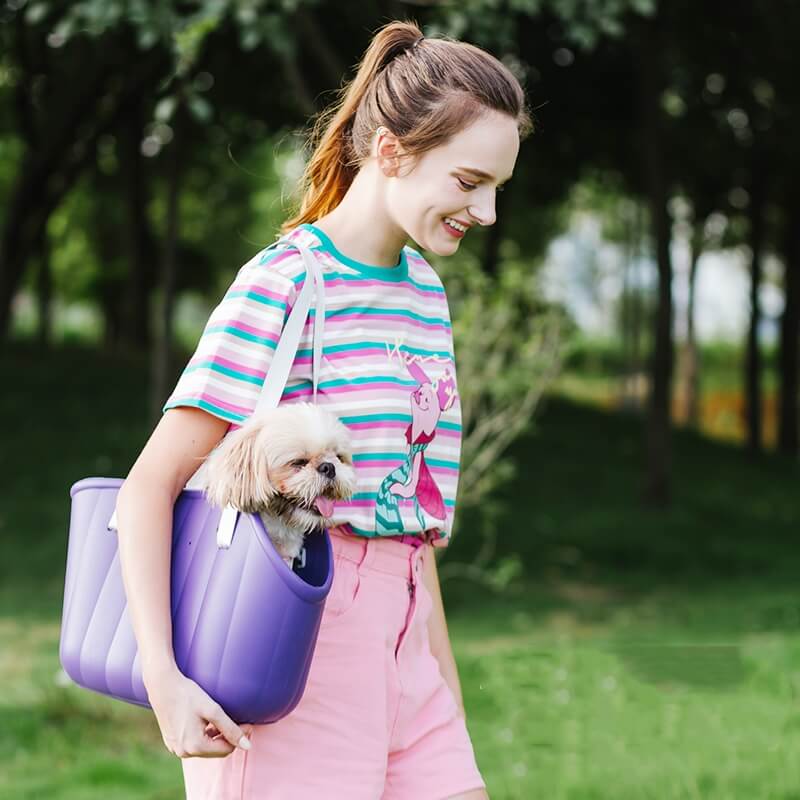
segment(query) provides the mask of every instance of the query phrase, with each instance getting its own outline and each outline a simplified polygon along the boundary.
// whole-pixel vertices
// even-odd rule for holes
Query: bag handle
[[[316,306],[313,330],[312,385],[313,402],[316,402],[317,388],[322,352],[325,301],[324,294],[324,280],[319,263],[307,246],[280,239],[269,247],[285,242],[289,247],[295,247],[300,251],[306,265],[306,278],[282,332],[274,355],[263,384],[253,415],[265,409],[276,407],[279,403],[298,348],[303,328],[311,305],[312,295],[316,295]],[[231,545],[239,511],[229,504],[222,511],[217,530],[217,546],[225,550]]]
[[[279,405],[299,344],[312,301],[312,296],[316,297],[315,315],[313,327],[312,386],[312,402],[316,402],[318,382],[321,363],[324,329],[325,297],[324,278],[318,260],[306,245],[281,237],[266,248],[270,249],[279,245],[296,248],[301,253],[306,269],[306,278],[283,329],[274,355],[264,380],[253,414]],[[230,547],[239,511],[228,504],[222,511],[217,530],[217,546],[225,550]],[[117,530],[116,507],[107,525],[109,530]],[[265,251],[260,251],[252,260],[260,259]]]

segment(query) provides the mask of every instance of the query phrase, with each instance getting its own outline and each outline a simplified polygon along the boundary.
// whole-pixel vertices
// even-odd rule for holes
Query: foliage
[[[496,0],[470,0],[470,2],[455,8],[445,4],[436,20],[430,27],[432,32],[442,32],[459,39],[469,29],[476,41],[485,45],[490,41],[507,52],[514,52],[515,28],[522,18],[551,16],[562,25],[569,39],[578,47],[585,50],[592,50],[603,36],[620,37],[625,33],[628,18],[632,13],[644,16],[654,15],[657,4],[655,0],[510,0],[506,3]]]
[[[522,260],[506,260],[502,264],[495,282],[481,270],[479,260],[466,254],[456,264],[436,266],[446,285],[452,321],[463,429],[461,466],[457,515],[479,513],[492,490],[513,475],[514,467],[504,455],[507,448],[529,424],[542,394],[556,375],[560,364],[562,339],[567,326],[563,312],[542,300],[530,263]]]

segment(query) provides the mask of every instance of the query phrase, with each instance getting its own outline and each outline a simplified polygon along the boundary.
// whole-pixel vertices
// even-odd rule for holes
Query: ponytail
[[[301,178],[302,197],[298,212],[281,225],[280,231],[283,235],[301,223],[317,221],[338,206],[370,151],[375,130],[382,124],[392,131],[408,154],[420,153],[442,143],[475,119],[488,108],[506,113],[517,119],[521,138],[532,130],[532,124],[525,102],[524,92],[517,79],[504,64],[476,46],[445,37],[425,38],[414,21],[393,21],[378,30],[359,64],[354,79],[337,91],[338,99],[318,115],[309,138],[312,153]]]

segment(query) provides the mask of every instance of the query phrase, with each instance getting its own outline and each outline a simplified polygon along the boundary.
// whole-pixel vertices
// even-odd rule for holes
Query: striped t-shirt
[[[305,243],[318,258],[325,282],[325,319],[322,361],[316,402],[335,414],[349,428],[357,483],[352,499],[335,503],[332,524],[344,526],[351,534],[366,536],[421,535],[437,547],[449,543],[457,489],[461,440],[461,410],[457,389],[451,323],[445,291],[438,275],[420,253],[406,245],[395,267],[365,265],[340,253],[325,232],[307,222],[291,230],[287,238]],[[285,321],[305,278],[305,265],[299,251],[278,246],[263,251],[243,266],[210,316],[195,351],[162,411],[178,406],[195,406],[230,422],[233,431],[253,412]],[[280,403],[312,401],[312,307]]]

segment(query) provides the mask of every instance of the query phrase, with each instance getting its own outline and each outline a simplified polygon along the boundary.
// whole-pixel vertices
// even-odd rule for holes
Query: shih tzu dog
[[[299,402],[285,404],[254,414],[243,423],[242,427],[227,435],[207,457],[200,485],[210,503],[222,507],[229,504],[241,511],[260,514],[275,549],[291,568],[294,559],[300,556],[305,536],[330,524],[335,501],[349,499],[354,491],[355,477],[348,429],[335,415],[312,403]]]

